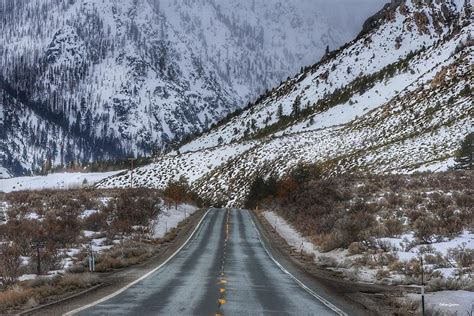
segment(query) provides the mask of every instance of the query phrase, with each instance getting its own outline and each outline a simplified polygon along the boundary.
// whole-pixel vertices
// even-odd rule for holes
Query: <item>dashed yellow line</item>
[[[230,232],[230,210],[228,210],[227,213],[226,223],[225,234],[225,238],[224,245],[222,262],[220,276],[221,274],[221,278],[218,283],[222,286],[219,287],[220,298],[218,300],[218,307],[219,309],[222,305],[226,304],[226,300],[225,295],[226,290],[224,286],[227,284],[227,280],[224,278],[225,272],[226,251],[227,249],[227,242],[229,238]],[[216,316],[222,316],[222,314],[220,313],[216,313]]]

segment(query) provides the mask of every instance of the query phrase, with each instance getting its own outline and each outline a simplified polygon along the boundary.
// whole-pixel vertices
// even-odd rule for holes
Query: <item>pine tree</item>
[[[295,117],[299,117],[301,109],[300,107],[301,105],[301,97],[299,96],[297,96],[292,106],[292,115]]]
[[[277,117],[280,119],[283,115],[283,111],[282,104],[279,104],[278,106],[277,113]]]
[[[471,133],[467,135],[463,141],[462,141],[460,149],[456,152],[456,154],[455,158],[456,164],[454,167],[456,169],[462,169],[473,170],[473,165],[474,143],[474,132],[471,132]]]

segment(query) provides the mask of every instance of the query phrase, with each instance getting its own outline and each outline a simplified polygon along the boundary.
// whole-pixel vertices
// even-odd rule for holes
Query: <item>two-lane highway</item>
[[[80,315],[261,315],[269,314],[276,315],[345,315],[340,310],[311,291],[285,271],[283,267],[279,267],[260,241],[259,234],[248,211],[244,210],[225,210],[211,209],[188,243],[166,264],[147,277],[117,294],[73,312]]]

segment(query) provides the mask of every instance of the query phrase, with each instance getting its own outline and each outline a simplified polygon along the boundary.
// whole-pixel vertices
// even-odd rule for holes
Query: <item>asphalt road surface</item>
[[[244,210],[227,210],[211,209],[193,236],[180,252],[161,268],[124,291],[104,301],[77,312],[77,315],[338,315],[344,315],[340,310],[326,301],[318,299],[318,295],[300,284],[277,265],[260,240],[257,230],[248,211]]]

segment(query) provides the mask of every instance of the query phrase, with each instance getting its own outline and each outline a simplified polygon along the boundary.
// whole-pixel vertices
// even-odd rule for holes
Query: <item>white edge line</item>
[[[183,249],[194,236],[196,232],[200,227],[203,221],[211,210],[210,208],[204,215],[199,222],[191,234],[185,242],[169,257],[161,264],[141,277],[123,287],[115,292],[108,295],[96,301],[73,310],[68,312],[62,315],[68,316],[72,315],[106,301],[120,294],[141,281],[148,277],[155,272],[160,269],[165,265]]]
[[[254,222],[254,221],[248,210],[247,211],[254,227],[257,233],[259,240],[267,254],[270,258],[279,268],[299,285],[303,289],[333,311],[337,314],[341,316],[347,316],[347,314],[330,302],[316,293],[293,275],[280,264],[273,256],[266,247],[263,241],[262,241],[260,233]]]

